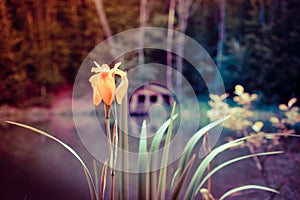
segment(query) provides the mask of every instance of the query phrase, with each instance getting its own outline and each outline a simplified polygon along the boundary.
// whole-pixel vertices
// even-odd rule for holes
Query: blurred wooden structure
[[[157,84],[148,84],[144,86],[137,89],[133,94],[130,99],[129,106],[130,115],[136,116],[143,115],[148,115],[149,108],[153,105],[157,104],[161,105],[168,111],[170,110],[174,100],[172,92],[170,91],[166,88]]]

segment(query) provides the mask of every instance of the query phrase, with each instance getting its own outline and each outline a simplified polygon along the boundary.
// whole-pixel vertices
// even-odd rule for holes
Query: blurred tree
[[[188,20],[190,16],[190,12],[192,1],[193,0],[179,0],[177,5],[178,23],[178,31],[184,34],[185,34],[188,23]],[[177,39],[176,44],[177,42],[176,46],[178,54],[176,61],[177,61],[177,67],[178,75],[176,78],[176,89],[178,94],[177,94],[180,98],[182,95],[182,79],[181,75],[183,72],[183,57],[179,55],[183,55],[184,55],[184,39],[183,35],[180,35]]]
[[[0,1],[0,26],[3,28],[0,32],[0,47],[0,69],[1,81],[0,88],[1,94],[0,103],[4,103],[10,101],[15,104],[25,99],[26,97],[25,92],[27,81],[27,75],[26,70],[19,66],[22,60],[18,58],[19,52],[15,52],[15,47],[20,48],[20,43],[25,39],[21,33],[14,29],[14,23],[12,18],[11,9],[8,5],[6,1]]]
[[[299,52],[299,37],[300,31],[298,22],[300,18],[296,14],[299,10],[299,1],[292,0],[287,2],[274,0],[267,0],[263,1],[259,0],[248,1],[240,0],[231,0],[228,7],[227,36],[225,51],[225,59],[223,59],[223,67],[222,72],[226,87],[232,89],[234,85],[239,83],[245,85],[251,91],[261,93],[261,103],[275,103],[287,101],[292,97],[299,96],[299,81],[298,79],[300,71]]]
[[[174,31],[175,16],[175,12],[176,0],[170,0],[169,6],[168,23],[168,27],[167,44],[167,48],[166,46],[167,52],[167,56],[166,63],[167,61],[166,79],[166,83],[168,88],[173,89],[172,76],[172,69],[173,61],[172,63],[173,57],[173,38],[174,34],[173,29]]]
[[[24,105],[24,102],[31,98],[38,98],[45,99],[49,96],[47,91],[51,91],[66,83],[72,83],[82,60],[95,45],[99,41],[103,40],[103,35],[99,29],[99,23],[94,17],[95,9],[94,4],[86,0],[78,1],[70,3],[66,7],[66,2],[55,0],[44,2],[37,0],[16,0],[8,1],[4,0],[0,2],[1,16],[0,23],[3,28],[1,32],[1,42],[0,57],[1,74],[2,78],[0,103]],[[14,98],[17,94],[18,99]]]
[[[79,66],[86,55],[100,42],[104,40],[107,36],[97,14],[95,0],[67,1],[51,0],[47,1],[33,0],[0,0],[0,23],[1,27],[0,36],[0,70],[1,74],[0,97],[0,104],[7,103],[15,105],[22,105],[31,98],[44,99],[65,84],[72,84]],[[300,38],[300,17],[298,13],[300,9],[300,0],[227,0],[225,5],[226,15],[223,20],[226,24],[226,37],[224,37],[222,52],[222,66],[221,70],[226,88],[231,88],[238,83],[245,85],[250,92],[260,92],[265,95],[267,103],[280,101],[285,102],[292,97],[299,97],[300,89],[298,78],[300,74]],[[222,18],[220,6],[223,0],[215,1],[204,0],[184,1],[173,1],[172,7],[169,0],[158,1],[154,0],[143,1],[139,0],[126,1],[108,0],[101,0],[112,35],[129,29],[147,25],[163,27],[170,27],[183,32],[197,40],[210,54],[213,58],[217,58],[220,53],[218,46],[219,31],[218,25]],[[166,59],[166,52],[159,52],[145,49],[144,55],[147,62],[171,63],[173,59]],[[193,83],[199,82],[199,76],[190,73],[189,63],[182,62],[183,74]],[[196,94],[200,94],[204,86],[196,87]],[[132,63],[127,63],[128,67],[136,66],[137,60]],[[147,12],[141,11],[146,8]]]

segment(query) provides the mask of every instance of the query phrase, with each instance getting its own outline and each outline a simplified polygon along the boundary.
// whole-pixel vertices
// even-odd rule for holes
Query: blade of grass
[[[148,199],[148,195],[147,189],[148,191],[147,174],[148,174],[147,170],[147,166],[148,162],[147,159],[148,155],[147,148],[147,133],[146,120],[144,120],[142,125],[140,137],[139,146],[139,152],[138,163],[140,174],[139,172],[138,179],[139,179],[138,184],[139,189],[138,190],[138,199]]]
[[[110,199],[114,199],[115,191],[115,171],[117,159],[118,145],[118,140],[117,125],[117,121],[115,121],[114,125],[113,134],[112,149],[111,153],[112,153],[110,158],[111,176],[111,186]]]
[[[266,133],[265,136],[266,139],[273,139],[275,135],[276,136],[285,136],[296,137],[300,137],[300,135],[293,134],[287,133]]]
[[[107,177],[107,173],[108,159],[107,159],[104,164],[102,169],[101,180],[101,196],[100,196],[101,198],[99,199],[104,200],[105,198],[105,191],[107,178],[105,177]]]
[[[169,126],[171,122],[171,118],[169,119],[162,124],[160,128],[159,128],[155,134],[155,136],[153,138],[150,149],[150,152],[153,152],[158,150],[163,137],[165,132]],[[178,116],[178,114],[175,114],[172,119],[173,119],[173,122]]]
[[[183,153],[181,157],[179,162],[178,167],[179,174],[181,174],[185,168],[186,166],[186,164],[190,156],[193,149],[199,140],[210,130],[223,122],[229,118],[231,116],[228,116],[213,122],[209,124],[202,128],[198,131],[191,137],[187,143],[184,148]],[[175,182],[175,178],[173,175],[173,182]]]
[[[237,187],[230,190],[223,194],[220,198],[220,200],[222,200],[231,195],[234,193],[245,190],[254,189],[262,190],[271,192],[279,194],[279,192],[271,188],[263,186],[257,185],[245,185],[243,186]]]
[[[171,140],[173,129],[173,121],[176,104],[176,101],[173,106],[170,119],[171,119],[167,134],[166,138],[165,143],[162,159],[160,171],[158,185],[157,189],[158,193],[157,193],[160,197],[159,199],[163,200],[165,199],[166,185],[167,165],[169,152],[169,145]]]
[[[158,150],[164,135],[171,122],[171,118],[170,118],[162,124],[160,128],[158,129],[153,138],[150,149],[150,152],[154,152]],[[151,185],[150,199],[156,199],[157,197],[157,171],[151,171],[150,174],[150,187]],[[157,166],[157,154],[153,153],[151,153],[150,159],[151,169],[155,169]],[[173,120],[175,120],[177,118],[178,114],[176,114],[173,116]]]
[[[203,142],[202,146],[204,146],[204,149],[206,156],[211,150],[208,139],[208,131],[204,136]],[[211,177],[210,177],[207,182],[207,190],[210,191],[211,191],[211,181],[212,183]],[[211,169],[210,163],[207,168],[207,173],[209,173]]]
[[[98,177],[99,175],[98,174],[97,163],[95,159],[93,159],[93,166],[95,179],[95,183],[96,193],[99,194],[99,182]]]
[[[119,183],[120,191],[120,199],[128,200],[129,198],[129,175],[127,171],[129,168],[129,158],[128,154],[129,150],[128,133],[128,95],[126,94],[120,106],[120,143],[121,149],[125,150],[123,151],[121,156],[120,154],[120,158],[123,171],[121,172],[120,179],[120,185]]]
[[[50,139],[51,139],[56,142],[63,146],[63,147],[74,155],[76,159],[80,162],[86,176],[87,181],[88,183],[90,194],[91,199],[94,200],[98,200],[98,197],[95,188],[92,178],[91,174],[83,161],[77,153],[69,146],[60,140],[49,134],[43,131],[33,127],[20,123],[10,121],[6,121],[6,123],[12,124],[18,126],[28,129],[45,136]]]
[[[178,179],[177,183],[176,184],[173,191],[172,190],[171,199],[173,200],[177,199],[183,186],[183,184],[187,176],[188,175],[195,160],[196,154],[194,154],[188,163],[185,169],[181,175]]]
[[[171,182],[171,188],[174,188],[175,183],[179,177],[180,176],[179,172],[180,174],[180,169],[179,171],[178,167],[174,174]]]
[[[221,164],[216,167],[203,178],[196,191],[196,195],[198,193],[204,184],[209,178],[210,177],[218,171],[225,167],[226,166],[239,161],[250,158],[257,156],[261,156],[274,155],[283,153],[283,151],[275,151],[273,152],[266,152],[254,154],[248,155],[243,156],[232,159]]]

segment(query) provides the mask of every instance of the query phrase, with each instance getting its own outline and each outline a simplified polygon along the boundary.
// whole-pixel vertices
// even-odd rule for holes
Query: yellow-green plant
[[[297,102],[297,98],[293,98],[288,101],[287,105],[284,104],[280,104],[278,107],[281,112],[283,112],[284,116],[282,118],[276,117],[271,117],[270,120],[274,126],[275,126],[281,130],[281,132],[285,132],[289,130],[288,126],[294,125],[299,122],[300,122],[300,118],[299,107],[293,105]]]
[[[259,97],[255,94],[250,94],[244,91],[244,87],[240,85],[236,85],[234,93],[237,96],[234,96],[233,101],[237,103],[237,105],[233,107],[223,101],[230,95],[226,93],[220,96],[212,94],[210,95],[211,101],[208,102],[211,107],[211,110],[207,111],[207,116],[212,120],[219,119],[223,117],[225,113],[230,114],[231,118],[224,123],[223,122],[223,127],[227,128],[234,131],[239,135],[248,136],[249,134],[249,128],[251,132],[251,128],[254,122],[250,119],[254,116],[254,112],[251,109],[252,103]],[[246,140],[246,145],[249,149],[252,154],[255,154],[255,149],[253,145]],[[262,166],[257,157],[253,157],[259,170],[262,170]],[[254,137],[254,140],[260,137]],[[229,140],[233,140],[230,137]]]
[[[207,110],[207,116],[213,121],[222,118],[227,115],[232,116],[226,122],[222,124],[223,127],[242,133],[254,123],[250,119],[254,114],[252,110],[250,110],[252,104],[257,98],[257,94],[251,94],[244,92],[244,87],[240,85],[236,85],[234,93],[237,95],[233,99],[239,106],[231,106],[227,103],[223,101],[229,96],[228,92],[219,96],[215,94],[210,94],[211,100],[207,103],[211,106],[211,110]]]
[[[250,94],[245,91],[244,87],[240,85],[236,85],[235,88],[233,100],[237,105],[230,106],[229,104],[223,101],[230,95],[228,94],[223,94],[219,96],[214,94],[210,95],[211,100],[207,103],[211,106],[211,110],[207,111],[207,116],[212,120],[216,120],[221,118],[228,114],[231,116],[222,126],[228,129],[235,131],[239,136],[243,135],[245,137],[250,135],[251,137],[248,138],[244,144],[249,150],[252,154],[256,154],[256,152],[264,148],[262,147],[267,145],[267,149],[272,149],[279,144],[279,138],[284,135],[291,136],[293,132],[287,130],[287,125],[293,125],[300,121],[300,116],[298,112],[298,107],[292,105],[298,100],[295,98],[293,98],[289,101],[287,105],[282,104],[278,105],[280,110],[284,111],[284,118],[280,119],[276,117],[270,117],[271,122],[281,130],[279,133],[267,134],[262,131],[263,125],[264,125],[262,121],[254,121],[253,119],[254,113],[251,109],[253,103],[259,96],[255,94]],[[253,157],[255,162],[258,169],[262,171],[262,165],[257,156]],[[228,141],[232,141],[234,138],[228,138]]]

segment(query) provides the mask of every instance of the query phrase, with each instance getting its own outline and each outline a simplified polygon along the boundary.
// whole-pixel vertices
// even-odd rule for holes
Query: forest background
[[[299,82],[300,70],[300,0],[294,0],[169,0],[134,0],[126,1],[112,0],[108,1],[104,0],[102,4],[102,10],[106,15],[107,23],[112,35],[131,29],[143,26],[170,27],[170,8],[173,3],[175,13],[173,26],[175,30],[182,31],[200,43],[208,52],[218,65],[227,91],[232,92],[236,84],[244,85],[250,93],[257,93],[260,97],[259,101],[262,105],[284,103],[294,96],[300,98],[300,86]],[[37,0],[0,0],[0,80],[0,104],[6,104],[14,106],[51,106],[51,96],[57,92],[72,86],[81,63],[91,50],[98,44],[107,38],[107,33],[99,17],[99,8],[93,0],[66,1],[54,0],[45,1]],[[201,98],[202,92],[201,85],[197,86],[197,77],[187,70],[188,63],[183,62],[183,74],[196,85],[196,94]],[[167,65],[166,52],[158,54],[147,55],[146,60],[157,60]],[[182,8],[191,2],[186,11],[186,27],[182,29],[181,17]],[[172,67],[177,68],[176,60]]]

